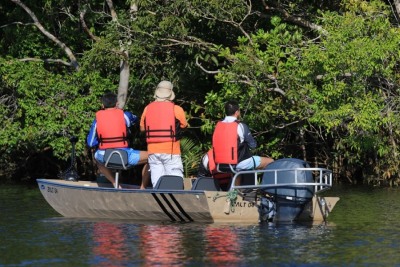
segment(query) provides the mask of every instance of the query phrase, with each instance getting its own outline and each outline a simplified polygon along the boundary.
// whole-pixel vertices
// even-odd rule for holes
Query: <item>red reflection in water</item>
[[[240,261],[240,247],[238,242],[238,238],[235,232],[231,229],[227,227],[214,227],[210,225],[205,229],[206,245],[206,255],[207,261],[211,262],[215,266],[220,266],[222,265],[227,266],[228,262],[230,266],[234,266],[239,265]]]
[[[181,235],[179,227],[164,225],[143,225],[140,230],[141,244],[140,248],[142,256],[144,261],[145,262],[143,266],[183,266],[183,256],[184,250],[181,243]]]
[[[106,266],[110,267],[115,266],[123,266],[124,257],[126,252],[125,241],[124,233],[121,228],[117,225],[109,223],[103,222],[99,222],[94,225],[93,230],[93,241],[96,243],[93,249],[93,253],[97,258],[96,262],[96,266]]]
[[[182,228],[176,225],[142,225],[137,236],[140,241],[139,248],[134,248],[139,250],[141,266],[184,266],[189,261],[201,262],[206,263],[210,266],[238,266],[242,263],[239,239],[233,228],[210,225],[205,227],[199,232],[195,231],[204,239],[199,242],[194,243],[190,240],[185,240],[186,248],[183,244],[184,239],[194,237],[190,234],[182,235]],[[127,239],[126,234],[119,225],[105,222],[98,222],[93,227],[93,242],[94,240],[93,253],[95,256],[95,262],[94,266],[126,266],[132,258],[132,253],[135,254],[139,251],[134,251],[128,247],[127,243],[131,243]]]

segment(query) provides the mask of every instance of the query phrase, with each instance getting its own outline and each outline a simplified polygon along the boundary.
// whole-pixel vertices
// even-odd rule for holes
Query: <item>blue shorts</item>
[[[127,151],[128,155],[128,166],[132,166],[137,165],[140,159],[140,152],[139,150],[135,150],[131,148],[121,148],[126,151]],[[103,164],[105,163],[104,158],[105,150],[100,150],[100,149],[95,152],[95,159],[98,161]]]
[[[260,156],[253,156],[249,158],[240,162],[236,165],[236,170],[250,170],[255,169],[261,164],[261,160]]]

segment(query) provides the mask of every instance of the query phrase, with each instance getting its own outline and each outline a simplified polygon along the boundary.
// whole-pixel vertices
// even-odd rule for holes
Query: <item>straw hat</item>
[[[163,101],[167,100],[171,101],[174,100],[175,96],[173,89],[173,84],[169,81],[161,81],[157,86],[154,95],[154,99],[155,97],[156,101]]]

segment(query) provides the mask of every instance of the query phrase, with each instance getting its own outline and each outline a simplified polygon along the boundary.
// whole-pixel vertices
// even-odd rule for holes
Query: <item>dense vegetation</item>
[[[0,112],[3,127],[0,131],[0,159],[2,179],[30,179],[42,176],[53,176],[67,167],[71,149],[69,137],[73,135],[80,138],[76,146],[80,175],[90,178],[94,171],[91,152],[85,145],[85,138],[95,112],[100,106],[99,98],[107,89],[118,93],[121,106],[139,116],[145,105],[151,101],[156,84],[164,78],[174,82],[178,102],[187,112],[190,126],[183,144],[183,153],[186,175],[194,175],[200,154],[207,150],[215,122],[223,116],[223,103],[228,99],[237,99],[241,102],[243,120],[249,124],[259,144],[257,153],[275,158],[294,157],[305,159],[315,166],[327,167],[335,171],[335,178],[340,182],[397,182],[399,175],[398,163],[400,150],[399,75],[400,38],[399,21],[400,1],[352,0],[335,1],[203,0],[108,0],[104,1],[92,0],[81,1],[65,0],[4,0],[0,5]],[[142,149],[146,147],[142,137],[137,131],[134,137],[135,147]]]

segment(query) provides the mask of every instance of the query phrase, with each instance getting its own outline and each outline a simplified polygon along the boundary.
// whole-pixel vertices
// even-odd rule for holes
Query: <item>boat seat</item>
[[[119,179],[120,173],[122,170],[126,170],[134,166],[128,166],[128,154],[126,150],[122,149],[106,149],[105,152],[104,159],[105,163],[104,166],[110,169],[116,170],[115,171],[115,188],[118,188],[119,184]]]
[[[221,191],[221,189],[217,180],[212,177],[197,177],[192,186],[191,190],[196,190],[215,191]]]
[[[160,177],[158,181],[154,187],[154,189],[156,189],[161,190],[159,189],[166,190],[183,190],[184,188],[184,182],[182,177],[173,175],[164,175]]]
[[[216,171],[219,173],[230,173],[234,175],[241,171],[236,169],[237,164],[232,164],[222,163],[218,163],[220,164],[216,164]],[[255,183],[255,175],[257,175],[256,171],[253,175],[252,173],[241,174],[241,185],[254,185]],[[250,171],[255,169],[248,170],[244,169],[243,169],[243,171]],[[254,160],[253,158],[254,166],[255,164]]]

